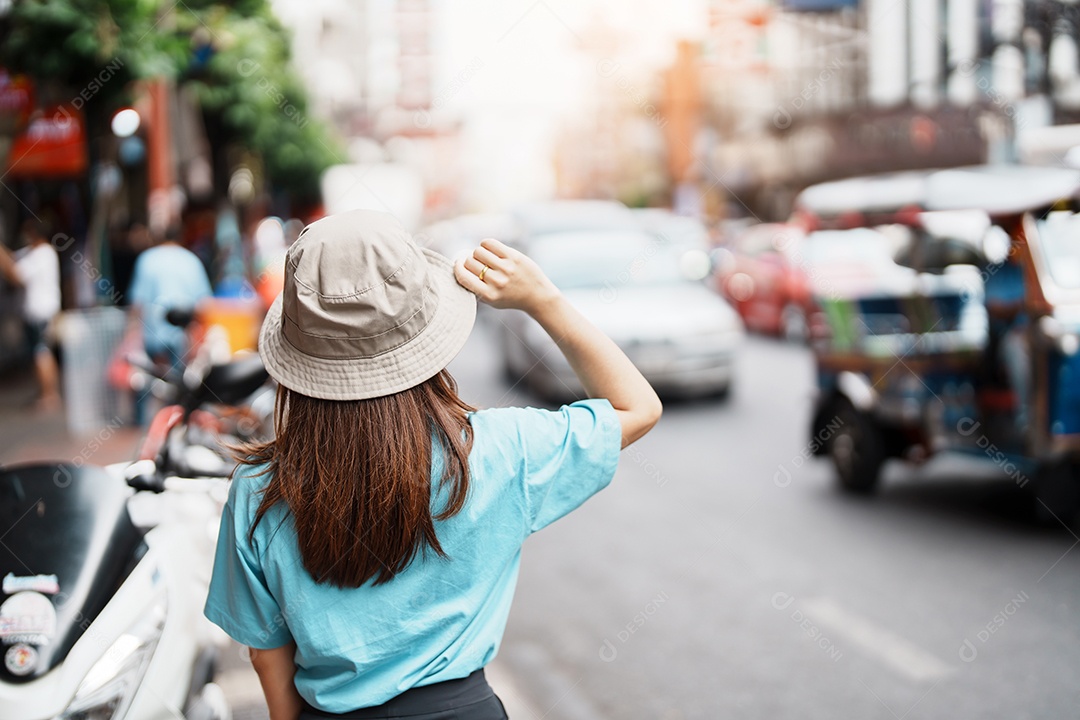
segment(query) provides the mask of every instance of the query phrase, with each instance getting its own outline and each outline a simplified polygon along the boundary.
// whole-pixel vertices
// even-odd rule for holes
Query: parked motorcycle
[[[213,682],[218,651],[228,639],[201,615],[210,576],[220,513],[227,496],[227,478],[232,466],[199,432],[200,407],[212,402],[225,406],[242,401],[263,385],[267,376],[256,356],[208,369],[197,382],[184,382],[174,404],[158,412],[139,461],[102,468],[74,463],[38,464],[0,468],[0,575],[3,579],[0,600],[0,720],[173,720],[181,714],[190,720],[230,720],[231,714],[221,689]]]

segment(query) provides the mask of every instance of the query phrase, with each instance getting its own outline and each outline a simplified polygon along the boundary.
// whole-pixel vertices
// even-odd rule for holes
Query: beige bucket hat
[[[392,214],[358,210],[326,217],[307,226],[286,254],[284,288],[269,310],[260,333],[259,350],[269,374],[283,386],[305,395],[330,400],[355,400],[389,395],[413,387],[436,375],[457,355],[471,332],[476,312],[476,297],[456,283],[451,262],[438,253],[419,247]]]

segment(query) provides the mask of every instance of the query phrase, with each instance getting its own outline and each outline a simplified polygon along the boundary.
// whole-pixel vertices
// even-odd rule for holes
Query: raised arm
[[[534,318],[553,339],[565,356],[590,397],[607,399],[615,410],[622,427],[622,446],[626,447],[647,433],[660,418],[662,406],[657,394],[633,364],[611,339],[607,337],[569,303],[535,263],[524,254],[496,240],[488,239],[475,249],[471,257],[457,263],[454,272],[460,284],[476,294],[479,299],[497,308],[522,310]]]

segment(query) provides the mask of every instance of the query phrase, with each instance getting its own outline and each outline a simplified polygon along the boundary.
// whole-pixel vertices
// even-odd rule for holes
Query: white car
[[[541,266],[570,302],[620,346],[658,391],[670,395],[725,395],[733,382],[735,356],[744,339],[743,323],[731,306],[699,280],[708,274],[708,257],[701,247],[679,243],[635,228],[625,229],[564,230],[528,236],[523,249]],[[505,363],[511,381],[524,380],[532,390],[546,398],[562,400],[583,395],[583,388],[554,343],[536,323],[522,313],[509,313],[503,318]]]

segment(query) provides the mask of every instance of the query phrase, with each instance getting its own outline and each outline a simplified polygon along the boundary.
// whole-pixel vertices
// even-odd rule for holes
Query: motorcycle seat
[[[51,589],[32,584],[27,588],[45,594],[55,607],[55,620],[37,648],[40,660],[32,672],[19,676],[0,666],[0,682],[24,682],[39,677],[60,663],[120,587],[145,549],[142,531],[133,524],[126,508],[131,492],[125,481],[96,466],[67,464],[32,464],[0,468],[0,524],[9,529],[0,548],[0,576],[56,575],[56,586]],[[35,634],[26,639],[34,645]]]
[[[226,404],[236,404],[243,400],[260,388],[270,377],[257,353],[249,356],[227,363],[213,366],[202,380],[201,399]]]

